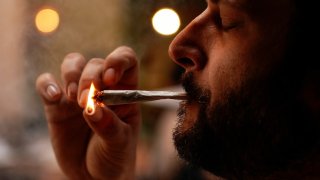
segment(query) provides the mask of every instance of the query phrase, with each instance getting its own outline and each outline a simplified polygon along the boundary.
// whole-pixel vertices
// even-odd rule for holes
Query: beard
[[[181,104],[178,111],[178,123],[173,133],[174,143],[180,157],[194,165],[199,166],[211,172],[216,175],[230,179],[239,179],[247,177],[262,177],[267,176],[276,171],[284,170],[289,166],[303,159],[318,139],[317,134],[316,122],[306,116],[305,111],[296,95],[294,88],[287,83],[283,83],[279,78],[271,78],[260,81],[248,80],[238,89],[230,90],[226,90],[223,97],[219,97],[219,102],[210,100],[212,92],[208,89],[202,88],[196,84],[192,74],[190,73],[184,76],[182,80],[183,85],[190,98]],[[190,120],[188,116],[188,111],[189,105],[196,102],[199,107],[196,120]],[[189,121],[193,122],[192,126],[185,126]]]

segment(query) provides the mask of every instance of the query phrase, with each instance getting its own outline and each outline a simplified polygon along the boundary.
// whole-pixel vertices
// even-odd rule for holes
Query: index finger
[[[138,79],[138,64],[135,52],[130,48],[125,46],[121,46],[116,49],[105,58],[104,64],[103,83],[104,81],[105,85],[111,87],[117,85],[117,86],[132,87],[136,87]],[[121,80],[123,79],[124,81]]]
[[[64,87],[67,97],[71,100],[76,100],[77,98],[78,83],[83,69],[85,67],[86,63],[84,56],[79,53],[70,53],[65,57],[63,62],[61,65],[61,75]]]

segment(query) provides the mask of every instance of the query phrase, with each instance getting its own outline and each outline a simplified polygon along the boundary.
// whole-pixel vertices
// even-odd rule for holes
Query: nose
[[[205,66],[206,60],[205,49],[203,41],[205,41],[203,31],[205,24],[203,19],[203,13],[202,13],[185,27],[174,39],[170,44],[168,52],[170,57],[175,63],[184,68],[186,72],[188,71],[201,70]]]

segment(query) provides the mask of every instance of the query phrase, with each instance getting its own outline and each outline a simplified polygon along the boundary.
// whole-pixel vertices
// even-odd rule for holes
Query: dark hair
[[[296,97],[295,95],[299,96],[305,87],[311,84],[319,90],[317,92],[319,97],[320,89],[320,74],[319,57],[320,51],[318,43],[320,43],[319,38],[320,34],[319,25],[315,24],[319,21],[317,13],[319,11],[317,6],[314,5],[302,0],[293,0],[294,4],[294,12],[288,37],[288,46],[286,54],[286,60],[284,64],[287,71],[285,72],[283,84],[280,81],[279,86],[287,86],[286,93],[292,93],[299,102],[299,98],[303,99],[303,97]],[[302,146],[300,152],[307,152],[310,150],[320,149],[320,125],[319,116],[311,115],[307,107],[301,105],[300,108],[304,113],[301,120],[292,120],[291,124],[293,124],[299,132],[304,134],[304,137],[310,137],[300,139],[298,132],[295,137],[296,141],[292,143],[297,147]],[[301,104],[304,104],[303,100],[300,100]]]
[[[293,18],[291,31],[290,31],[288,44],[289,46],[287,56],[288,60],[292,62],[295,71],[297,67],[299,71],[295,74],[300,74],[300,78],[308,78],[319,79],[320,75],[319,60],[319,52],[320,50],[318,45],[320,32],[318,24],[319,20],[317,12],[319,11],[317,6],[311,4],[307,1],[299,0],[294,0],[295,9]]]

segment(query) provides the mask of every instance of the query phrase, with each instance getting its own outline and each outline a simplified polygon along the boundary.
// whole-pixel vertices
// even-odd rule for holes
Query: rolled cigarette
[[[182,92],[159,91],[155,91],[133,90],[104,90],[96,93],[94,97],[93,97],[97,104],[113,105],[128,104],[142,102],[159,100],[164,99],[184,100],[188,99],[186,93]]]

